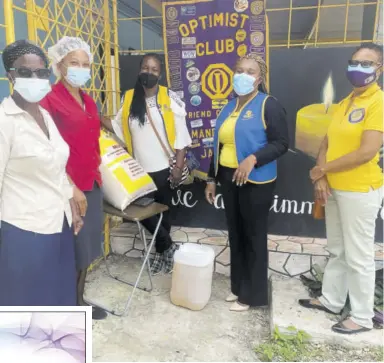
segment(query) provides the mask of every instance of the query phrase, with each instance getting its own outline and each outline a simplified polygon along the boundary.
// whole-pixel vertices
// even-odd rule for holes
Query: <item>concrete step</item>
[[[270,323],[272,332],[276,325],[282,333],[289,333],[288,327],[294,327],[298,330],[304,331],[311,336],[310,340],[316,343],[321,343],[338,344],[344,346],[350,346],[356,348],[360,348],[372,346],[383,346],[383,330],[374,329],[368,332],[349,336],[335,333],[330,329],[337,321],[338,317],[324,312],[303,308],[298,303],[298,299],[302,299],[309,298],[309,294],[306,288],[298,278],[287,278],[280,275],[271,275],[271,316]]]

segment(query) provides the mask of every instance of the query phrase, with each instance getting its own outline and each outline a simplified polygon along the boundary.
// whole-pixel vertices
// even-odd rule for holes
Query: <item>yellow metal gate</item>
[[[119,64],[118,59],[119,49],[118,45],[117,0],[3,0],[4,7],[0,11],[0,45],[9,44],[18,39],[28,39],[34,42],[46,50],[64,36],[78,36],[85,40],[90,46],[94,56],[94,63],[92,67],[92,79],[89,86],[86,90],[93,97],[102,113],[111,116],[116,113],[120,104],[120,97]],[[8,91],[8,83],[6,78],[0,77],[0,90],[4,95],[6,87]],[[105,222],[106,226],[105,233],[105,244],[108,248],[109,230],[109,216]]]
[[[56,43],[62,36],[78,36],[85,40],[90,46],[94,56],[94,63],[92,67],[92,80],[87,90],[92,96],[98,105],[101,112],[107,115],[113,115],[119,105],[119,82],[117,16],[117,0],[4,0],[4,23],[0,27],[5,28],[6,43],[8,44],[18,39],[28,39],[36,43],[45,49]]]

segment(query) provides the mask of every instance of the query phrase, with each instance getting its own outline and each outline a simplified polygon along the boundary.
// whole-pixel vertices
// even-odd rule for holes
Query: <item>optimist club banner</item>
[[[246,0],[205,0],[173,1],[163,0],[163,24],[168,83],[171,89],[177,92],[186,103],[187,121],[193,142],[192,149],[200,164],[198,169],[197,176],[204,177],[208,171],[210,159],[212,155],[214,129],[217,115],[230,99],[234,97],[232,88],[233,70],[237,59],[249,53],[254,53],[268,61],[267,52],[268,35],[264,1]]]

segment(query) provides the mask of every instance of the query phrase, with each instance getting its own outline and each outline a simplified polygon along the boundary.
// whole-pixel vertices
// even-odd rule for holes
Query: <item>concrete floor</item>
[[[154,278],[155,289],[150,293],[137,290],[127,317],[121,318],[110,315],[106,320],[93,322],[93,362],[130,361],[189,361],[212,362],[216,361],[253,362],[257,360],[252,348],[268,335],[269,313],[268,309],[253,309],[247,312],[240,313],[228,312],[229,304],[223,301],[229,291],[229,278],[215,273],[211,300],[202,311],[195,312],[172,305],[169,296],[172,275],[159,275]],[[104,262],[90,274],[86,295],[92,300],[98,301],[107,306],[117,306],[121,308],[131,287],[117,282],[107,277]],[[111,271],[126,278],[133,278],[138,272],[141,259],[114,257]],[[144,274],[143,283],[148,280]]]
[[[308,309],[301,307],[298,303],[298,299],[304,298],[310,298],[306,288],[299,279],[293,278],[289,279],[285,277],[274,275],[272,278],[272,297],[271,312],[272,318],[270,322],[272,330],[276,325],[282,332],[290,332],[286,329],[293,326],[298,330],[302,330],[309,334],[311,342],[321,343],[336,344],[350,348],[383,347],[383,329],[375,329],[360,334],[346,335],[335,333],[330,328],[339,321],[339,316],[332,315],[318,310]]]

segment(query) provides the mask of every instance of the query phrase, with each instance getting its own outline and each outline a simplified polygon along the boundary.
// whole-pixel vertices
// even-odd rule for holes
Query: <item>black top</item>
[[[287,152],[289,142],[287,121],[286,118],[286,111],[278,101],[278,100],[271,96],[266,99],[264,110],[264,118],[266,125],[266,131],[268,143],[262,148],[256,152],[254,154],[257,160],[256,168],[272,162]],[[215,178],[214,167],[214,159],[212,156],[208,176],[210,178]]]

